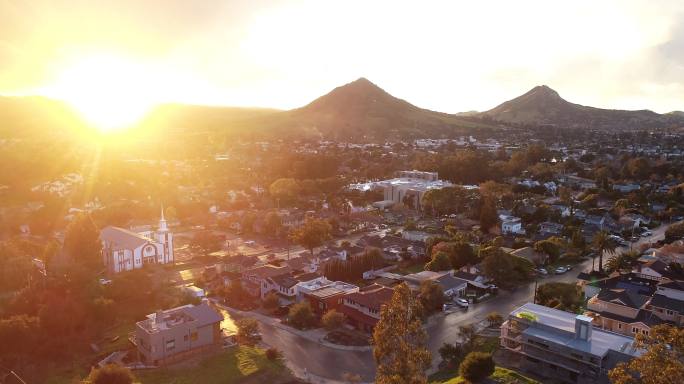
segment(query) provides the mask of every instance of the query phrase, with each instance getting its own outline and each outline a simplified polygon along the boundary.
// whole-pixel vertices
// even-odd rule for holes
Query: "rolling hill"
[[[535,87],[526,93],[511,100],[507,101],[488,111],[481,113],[479,116],[506,123],[512,123],[532,125],[548,125],[566,128],[587,128],[619,130],[623,129],[675,127],[684,124],[684,118],[676,113],[662,115],[649,110],[617,110],[596,108],[577,104],[566,101],[557,92],[545,85]]]
[[[404,100],[394,97],[365,78],[360,79],[334,89],[327,94],[298,109],[285,112],[289,121],[295,122],[299,127],[309,130],[315,130],[325,137],[340,139],[373,140],[383,140],[405,138],[436,137],[451,135],[457,132],[479,127],[481,124],[460,116],[437,112],[417,107]]]

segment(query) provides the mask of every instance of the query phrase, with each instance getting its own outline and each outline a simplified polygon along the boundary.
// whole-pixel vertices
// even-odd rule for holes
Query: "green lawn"
[[[540,384],[538,381],[531,379],[516,372],[508,369],[496,366],[494,373],[490,376],[489,381],[485,381],[485,382],[501,384]],[[446,381],[438,382],[432,382],[432,384],[464,384],[467,382],[459,376],[458,377],[454,377]]]
[[[257,377],[259,382],[267,382],[271,384],[291,379],[290,373],[281,362],[268,360],[263,349],[242,346],[235,349],[228,350],[199,361],[195,364],[186,363],[168,368],[161,368],[152,370],[136,371],[135,374],[141,384],[193,384],[197,383],[210,384],[227,384],[248,382]]]

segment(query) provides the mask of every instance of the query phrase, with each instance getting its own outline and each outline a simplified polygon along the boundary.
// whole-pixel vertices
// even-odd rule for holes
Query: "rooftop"
[[[137,322],[137,325],[145,330],[149,333],[154,333],[174,328],[193,321],[193,327],[200,327],[223,321],[223,316],[215,310],[206,302],[202,302],[201,304],[197,305],[190,304],[147,315],[145,320]]]
[[[511,312],[511,316],[535,320],[529,320],[530,326],[523,333],[527,335],[539,338],[557,344],[564,345],[570,348],[586,352],[596,356],[603,357],[611,350],[627,354],[638,356],[639,352],[632,347],[634,339],[593,327],[590,341],[582,340],[575,337],[575,323],[578,316],[575,314],[531,303],[527,303]]]
[[[152,240],[142,235],[123,228],[113,226],[109,226],[102,229],[100,233],[100,239],[108,243],[114,249],[134,249],[152,241]]]
[[[313,291],[309,293],[309,295],[322,299],[338,295],[343,294],[358,292],[359,288],[358,286],[344,282],[338,281],[326,286]]]

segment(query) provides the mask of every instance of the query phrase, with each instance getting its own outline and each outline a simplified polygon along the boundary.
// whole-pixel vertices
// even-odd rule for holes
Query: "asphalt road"
[[[358,373],[364,382],[374,381],[375,366],[371,351],[348,351],[329,348],[281,329],[262,323],[261,328],[263,341],[283,352],[285,357],[296,370],[309,372],[318,376],[340,381],[346,372]],[[445,342],[458,342],[458,326],[476,323],[486,319],[487,314],[495,311],[505,316],[517,307],[533,300],[535,282],[509,291],[502,291],[496,296],[482,303],[472,305],[469,309],[457,311],[434,319],[428,330],[429,337],[428,345],[433,357],[433,363],[436,364],[439,358],[438,349]],[[561,275],[551,275],[539,279],[537,283],[556,282],[575,282],[578,272],[591,270],[592,260],[587,260],[575,266],[571,271]],[[647,238],[642,238],[632,245],[636,248],[643,243],[654,242],[663,238],[667,225],[652,230],[653,235]],[[630,250],[628,246],[619,248],[618,252]],[[604,265],[607,260],[609,255],[604,255]]]

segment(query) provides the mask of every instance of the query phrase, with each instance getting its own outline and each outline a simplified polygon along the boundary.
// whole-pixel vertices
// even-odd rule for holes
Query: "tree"
[[[596,249],[599,259],[599,272],[603,272],[603,257],[604,253],[613,254],[617,246],[614,240],[610,237],[608,233],[604,231],[600,231],[594,235],[592,241],[593,245]],[[594,271],[594,264],[592,261],[592,271]]]
[[[6,363],[14,359],[19,366],[23,361],[31,356],[39,340],[38,336],[40,328],[40,322],[38,318],[29,316],[24,314],[12,316],[4,319],[0,319],[0,340],[3,340],[0,344],[0,360]]]
[[[89,215],[85,214],[80,214],[67,226],[65,234],[64,245],[64,250],[71,260],[79,263],[89,268],[96,268],[102,266],[102,258],[101,254],[102,246],[99,230]]]
[[[258,323],[255,319],[251,318],[243,318],[236,321],[237,333],[238,337],[242,340],[245,340],[250,342],[254,341],[259,332],[259,328]]]
[[[573,312],[578,311],[583,301],[581,291],[577,285],[573,283],[552,282],[539,285],[536,294],[536,302],[541,305],[566,311]]]
[[[606,263],[606,272],[611,273],[617,271],[631,270],[632,266],[640,256],[639,252],[635,251],[631,251],[623,253],[614,255],[610,257]]]
[[[299,184],[295,179],[289,178],[282,178],[273,182],[269,187],[269,191],[272,197],[278,200],[282,203],[290,203],[300,194],[301,188]]]
[[[463,325],[459,326],[458,331],[459,338],[461,339],[461,343],[467,351],[473,350],[475,344],[476,330],[472,323],[467,325]]]
[[[275,310],[278,306],[279,304],[279,300],[278,296],[275,292],[271,291],[266,294],[263,300],[263,307],[268,310],[271,311]]]
[[[466,350],[464,349],[462,345],[458,344],[444,343],[438,350],[443,362],[447,364],[448,367],[452,368],[457,366],[466,354]]]
[[[222,248],[223,238],[209,230],[208,230],[195,233],[190,243],[190,246],[204,253],[209,253],[217,251]]]
[[[334,309],[330,309],[323,316],[321,321],[325,329],[329,331],[333,331],[339,328],[343,325],[345,318],[343,314]]]
[[[312,256],[315,248],[320,246],[331,237],[330,233],[332,228],[327,221],[319,219],[307,218],[304,224],[293,232],[291,236],[293,241],[310,250]]]
[[[680,222],[682,223],[677,223],[673,224],[666,229],[665,234],[665,242],[670,243],[676,240],[684,238],[684,222]]]
[[[373,354],[377,366],[376,383],[381,384],[423,384],[427,382],[426,372],[429,368],[431,363],[431,356],[426,347],[427,336],[422,326],[419,316],[421,312],[420,304],[413,296],[408,286],[404,282],[395,288],[391,301],[382,307],[380,319],[375,328],[373,334],[374,349]]]
[[[421,304],[423,308],[428,314],[442,310],[442,307],[445,301],[444,293],[442,287],[433,281],[427,280],[420,283],[420,290],[418,296]]]
[[[283,228],[282,219],[280,215],[276,212],[268,212],[265,217],[265,229],[268,235],[276,237],[280,234]]]
[[[503,317],[497,312],[490,312],[487,316],[487,320],[489,324],[490,327],[494,327],[499,326],[503,323]]]
[[[462,378],[471,383],[477,383],[483,380],[493,374],[495,369],[495,365],[493,360],[491,354],[482,352],[470,352],[461,364],[459,368],[459,373]]]
[[[667,325],[659,325],[651,328],[649,335],[637,334],[634,347],[646,350],[644,354],[627,362],[622,362],[609,372],[609,378],[613,384],[675,384],[684,382],[684,329]]]
[[[266,350],[265,354],[268,360],[276,360],[280,358],[282,354],[281,353],[279,350],[273,347],[271,347]]]
[[[510,273],[513,271],[514,265],[512,257],[499,249],[500,248],[490,247],[481,252],[486,255],[482,261],[483,273],[495,281],[494,282],[503,287],[507,286],[511,286],[515,277]]]
[[[295,304],[290,308],[288,316],[289,322],[291,324],[295,327],[301,329],[307,328],[313,324],[314,318],[313,312],[310,305],[308,301]]]
[[[231,306],[243,306],[250,297],[247,291],[245,290],[240,281],[232,281],[226,290],[225,296]]]
[[[109,364],[101,368],[96,368],[92,369],[86,381],[91,384],[132,384],[135,379],[130,369],[119,365]]]
[[[534,244],[534,251],[545,254],[549,256],[549,258],[552,262],[558,259],[559,255],[560,257],[561,250],[560,246],[555,242],[548,239],[539,241]]]
[[[480,210],[480,225],[483,231],[488,232],[493,227],[497,225],[498,219],[498,215],[496,210],[496,206],[494,200],[490,197],[484,197],[482,203]]]
[[[468,242],[462,239],[455,240],[457,241],[441,242],[436,244],[431,251],[433,256],[437,251],[442,251],[447,253],[452,267],[454,269],[459,269],[465,266],[473,264],[477,262],[477,257],[474,252],[473,249]]]
[[[581,253],[585,251],[586,247],[586,242],[584,237],[581,233],[581,231],[577,229],[577,230],[573,231],[571,240],[571,244],[573,248]]]
[[[433,255],[432,260],[425,265],[425,269],[429,271],[444,271],[452,269],[452,265],[449,256],[446,252],[440,251]]]

